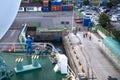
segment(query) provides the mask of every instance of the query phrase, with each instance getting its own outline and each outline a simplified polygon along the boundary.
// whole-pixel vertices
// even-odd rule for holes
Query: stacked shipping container
[[[62,11],[62,7],[61,4],[62,6],[62,1],[58,2],[56,1],[52,1],[50,2],[51,6],[51,11]]]
[[[49,1],[47,0],[43,0],[43,4],[42,11],[45,12],[49,12],[50,10],[49,5]]]
[[[43,6],[46,7],[50,6],[49,5],[49,1],[45,0],[43,2]]]
[[[73,9],[73,5],[62,5],[62,11],[72,11]]]
[[[62,5],[62,1],[51,1],[50,3],[51,7],[51,11],[69,11],[73,10],[73,5]]]
[[[71,11],[73,10],[73,5],[68,5],[68,10]]]
[[[38,11],[49,12],[50,10],[53,11],[72,11],[73,9],[73,5],[62,5],[62,0],[48,1],[50,0],[43,0],[42,8],[40,7],[31,6],[27,8],[28,7],[24,7],[24,11]],[[21,9],[20,11],[22,11]]]
[[[60,1],[50,1],[49,3],[49,0],[43,0],[43,4],[42,11],[45,12],[49,12],[50,10],[53,11],[69,11],[73,10],[73,5],[62,5],[62,0]]]

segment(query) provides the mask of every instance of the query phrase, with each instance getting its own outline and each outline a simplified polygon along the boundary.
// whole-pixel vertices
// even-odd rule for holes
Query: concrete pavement
[[[85,72],[90,79],[93,78],[93,80],[108,80],[109,75],[110,76],[114,79],[120,80],[120,74],[117,70],[109,60],[104,54],[103,52],[104,52],[99,45],[99,43],[101,43],[99,39],[99,38],[96,37],[95,34],[91,33],[88,33],[88,35],[90,34],[92,38],[91,39],[90,41],[88,37],[84,38],[83,37],[83,32],[77,32],[77,34],[75,35],[72,33],[71,33],[66,36],[65,37],[66,42],[64,43],[66,43],[66,47],[70,50],[69,55],[70,53],[72,57],[78,70],[78,75],[82,73],[83,73],[83,69],[82,71],[80,67],[82,63],[82,65]],[[80,44],[81,43],[83,44]]]
[[[89,67],[93,67],[92,68],[94,72],[95,74],[96,72],[97,80],[109,80],[107,79],[109,75],[110,76],[114,78],[118,78],[116,79],[120,80],[120,73],[118,73],[118,72],[114,67],[110,61],[105,57],[101,51],[100,47],[99,46],[99,40],[93,33],[88,33],[88,35],[89,37],[89,34],[91,34],[92,38],[90,41],[88,37],[86,37],[87,38],[83,38],[83,34],[82,32],[78,32],[77,35],[80,39],[82,43],[83,47],[81,48],[85,51],[84,52],[83,54],[87,57],[86,58],[90,65]]]

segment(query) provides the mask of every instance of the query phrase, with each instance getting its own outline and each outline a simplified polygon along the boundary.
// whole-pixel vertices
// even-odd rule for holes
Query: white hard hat
[[[30,35],[26,36],[29,37],[30,37]]]

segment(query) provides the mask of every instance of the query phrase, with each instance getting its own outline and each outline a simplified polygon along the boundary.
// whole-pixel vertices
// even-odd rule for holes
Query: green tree
[[[120,29],[119,31],[115,30],[113,30],[112,33],[117,40],[120,41]]]
[[[112,6],[116,6],[120,1],[120,0],[110,0],[110,2],[114,5]]]
[[[32,0],[33,3],[39,3],[37,2],[42,3],[43,0]]]
[[[110,19],[106,13],[101,13],[99,17],[99,22],[102,27],[106,29],[107,29],[111,28],[110,24],[111,26],[110,21]]]
[[[107,7],[111,9],[113,7],[113,3],[112,2],[108,2],[107,5]]]
[[[88,5],[90,3],[89,0],[84,0],[83,4],[86,5]]]
[[[39,0],[40,3],[44,2],[42,1],[44,0]]]
[[[61,2],[64,4],[66,4],[66,1],[64,0]]]

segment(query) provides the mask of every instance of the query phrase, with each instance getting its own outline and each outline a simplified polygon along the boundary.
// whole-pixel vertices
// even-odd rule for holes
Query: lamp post
[[[73,25],[74,21],[74,6],[73,4],[73,8],[72,19],[72,23],[71,32],[73,32],[73,27],[74,23]]]

